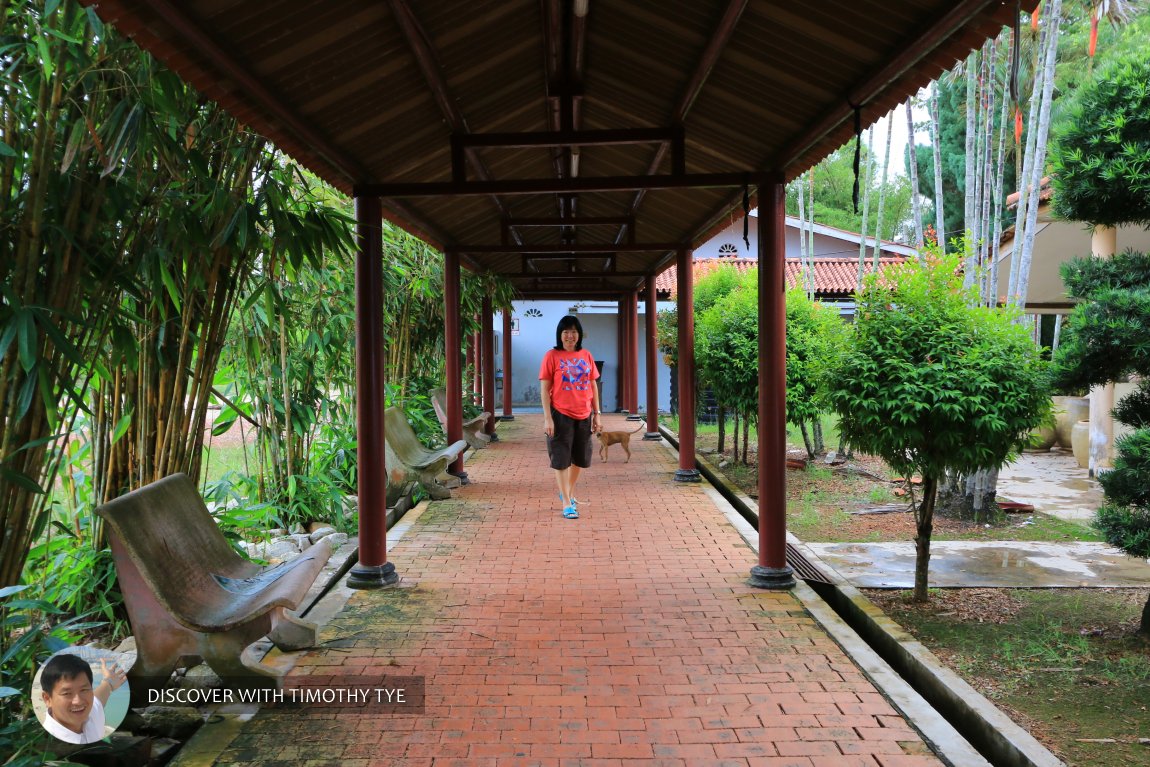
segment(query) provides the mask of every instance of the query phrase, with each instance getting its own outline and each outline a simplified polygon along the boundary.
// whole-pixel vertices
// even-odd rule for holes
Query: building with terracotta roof
[[[547,349],[553,347],[556,322],[567,314],[576,314],[585,328],[585,344],[602,364],[602,404],[608,412],[619,408],[618,374],[620,354],[619,307],[618,302],[588,301],[516,300],[512,333],[512,398],[517,407],[539,405],[538,364]],[[855,288],[857,284],[860,234],[815,223],[814,232],[815,299],[836,306],[845,320],[853,317]],[[693,252],[693,275],[695,282],[725,264],[744,272],[757,267],[757,259],[744,255],[758,253],[757,211],[752,210],[746,221],[746,242],[743,216],[733,217],[725,229]],[[799,219],[786,217],[786,253],[785,274],[788,286],[801,285],[803,265],[800,258]],[[677,288],[675,270],[672,266],[656,278],[658,310],[673,308]],[[881,241],[879,271],[916,255],[916,249],[896,242]],[[669,408],[671,373],[659,357],[659,409]],[[874,237],[867,237],[863,274],[871,273]],[[645,333],[639,332],[639,361],[645,360]],[[640,328],[644,327],[645,301],[639,300]],[[502,332],[501,321],[496,321],[496,332]],[[497,358],[496,368],[502,370],[502,360]],[[495,343],[498,356],[501,343]]]

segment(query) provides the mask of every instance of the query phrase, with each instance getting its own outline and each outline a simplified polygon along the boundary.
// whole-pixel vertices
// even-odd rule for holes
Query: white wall
[[[512,335],[512,406],[540,407],[538,370],[543,356],[555,343],[555,329],[560,319],[570,313],[577,301],[515,301],[512,317],[519,320],[519,335]],[[601,394],[603,410],[611,413],[618,408],[619,380],[618,318],[616,302],[582,302],[576,314],[584,328],[584,348],[592,352],[595,360],[604,362]],[[641,411],[646,409],[645,304],[640,302],[639,313],[640,332],[639,347],[639,402]],[[658,354],[659,410],[668,411],[670,404],[670,372]],[[495,328],[502,330],[502,314],[496,313]],[[673,302],[659,302],[658,309],[673,308]],[[501,398],[496,412],[502,412]],[[528,316],[537,313],[542,316]]]

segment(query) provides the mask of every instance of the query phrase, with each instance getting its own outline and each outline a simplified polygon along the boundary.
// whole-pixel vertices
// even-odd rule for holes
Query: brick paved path
[[[351,765],[593,765],[600,767],[631,765],[802,765],[893,767],[940,764],[923,742],[789,593],[756,592],[744,583],[756,558],[700,487],[671,481],[678,461],[666,446],[635,440],[629,465],[616,445],[607,464],[596,463],[579,482],[580,520],[563,520],[552,474],[545,461],[541,416],[526,415],[499,426],[502,441],[474,456],[467,465],[474,484],[455,492],[453,500],[433,504],[389,554],[404,581],[399,589],[357,593],[323,635],[340,646],[305,654],[293,674],[413,674],[427,677],[427,706],[425,715],[341,715],[326,711],[263,710],[220,757],[217,764]],[[609,415],[605,428],[624,428],[622,416]]]

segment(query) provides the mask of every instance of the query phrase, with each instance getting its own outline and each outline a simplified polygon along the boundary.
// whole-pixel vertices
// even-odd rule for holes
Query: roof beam
[[[648,272],[644,271],[592,272],[588,271],[566,272],[557,272],[553,273],[543,272],[534,272],[506,273],[499,273],[499,276],[509,279],[540,279],[557,280],[590,279],[635,278],[648,276]]]
[[[520,133],[499,133],[459,135],[452,138],[465,148],[514,148],[627,145],[669,142],[683,139],[682,132],[673,128],[636,128],[632,129],[592,130],[563,130]]]
[[[606,216],[604,217],[576,217],[572,218],[556,217],[521,218],[510,218],[505,221],[506,225],[510,227],[556,227],[579,226],[634,226],[634,216]]]
[[[470,133],[465,118],[451,94],[437,56],[424,29],[405,0],[388,0],[389,6],[408,44],[424,78],[446,120],[451,128],[453,136],[461,136]],[[474,169],[476,176],[485,181],[491,180],[491,174],[481,158],[465,153]],[[497,197],[493,197],[493,201],[501,216],[505,217],[510,214],[503,201]],[[457,160],[454,149],[452,153],[453,165]]]
[[[532,244],[512,245],[490,244],[462,244],[452,245],[451,249],[460,253],[481,254],[531,254],[534,259],[543,259],[549,256],[559,259],[564,258],[574,258],[581,254],[645,253],[673,250],[683,246],[675,243],[640,243],[635,245],[606,243],[594,244],[581,243],[567,244]]]
[[[847,93],[838,109],[826,111],[819,121],[801,133],[800,138],[788,145],[764,165],[785,170],[844,122],[853,118],[855,109],[860,109],[878,96],[961,28],[980,15],[986,6],[1000,4],[1002,0],[961,0],[926,29],[913,33],[911,41],[900,53],[865,80],[859,83]]]
[[[676,108],[671,120],[673,124],[682,125],[719,59],[722,52],[733,34],[737,24],[748,4],[748,0],[731,0],[712,35]],[[648,174],[655,174],[666,156],[667,144],[663,144],[658,149],[649,167]],[[646,190],[639,190],[633,199],[630,209],[632,216],[636,213],[645,196]],[[617,239],[621,240],[624,233],[620,231]],[[675,159],[675,164],[681,161]]]
[[[281,97],[274,93],[251,73],[250,69],[223,48],[181,9],[168,0],[151,0],[148,7],[174,29],[178,36],[194,45],[200,54],[212,64],[224,78],[232,80],[254,102],[280,120],[308,146],[353,182],[370,177],[365,168],[333,144],[293,111],[286,107]]]
[[[553,179],[518,179],[498,181],[430,182],[391,182],[358,184],[354,188],[354,194],[386,197],[430,197],[504,195],[571,194],[590,192],[612,192],[657,189],[686,189],[740,187],[759,184],[762,174],[750,173],[713,173],[707,174],[651,175]]]

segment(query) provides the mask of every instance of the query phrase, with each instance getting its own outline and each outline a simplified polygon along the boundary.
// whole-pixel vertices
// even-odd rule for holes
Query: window
[[[543,316],[542,311],[537,308],[528,308],[524,313],[525,317],[534,318],[539,318]]]
[[[731,243],[724,243],[719,247],[718,254],[719,257],[738,257],[738,250],[737,246]]]

